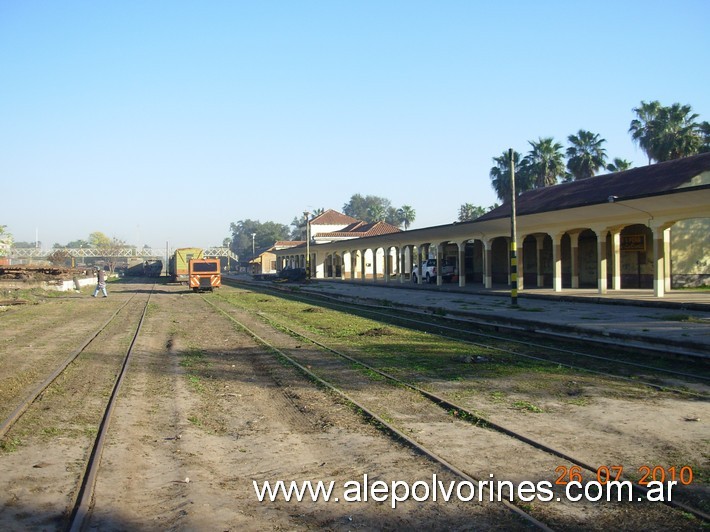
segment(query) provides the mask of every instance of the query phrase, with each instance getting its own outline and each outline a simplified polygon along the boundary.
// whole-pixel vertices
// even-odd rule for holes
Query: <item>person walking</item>
[[[97,297],[100,290],[103,292],[103,297],[107,297],[106,282],[104,269],[100,268],[96,268],[97,280],[97,285],[93,297]]]

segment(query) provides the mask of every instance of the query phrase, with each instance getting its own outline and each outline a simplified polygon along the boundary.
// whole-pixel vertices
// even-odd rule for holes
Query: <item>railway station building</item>
[[[659,298],[674,287],[710,285],[710,153],[527,191],[516,198],[518,289],[551,288],[556,292],[572,289],[594,289],[600,294],[630,288],[647,288]],[[475,220],[405,231],[387,224],[366,224],[331,210],[311,220],[312,242],[275,251],[277,268],[305,267],[307,250],[311,255],[312,277],[370,282],[410,282],[412,272],[429,258],[455,265],[455,282],[460,286],[476,284],[483,288],[510,285],[511,205],[506,203]],[[436,284],[444,284],[439,269]],[[422,283],[421,270],[415,279]]]

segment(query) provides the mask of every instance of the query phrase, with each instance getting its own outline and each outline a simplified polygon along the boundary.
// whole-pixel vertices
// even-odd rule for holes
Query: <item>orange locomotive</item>
[[[212,291],[216,287],[221,287],[221,282],[220,263],[219,259],[191,259],[189,262],[189,286],[194,292],[203,291]]]

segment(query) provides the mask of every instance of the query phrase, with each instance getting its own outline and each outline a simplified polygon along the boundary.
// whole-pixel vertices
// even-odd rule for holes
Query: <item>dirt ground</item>
[[[430,481],[433,474],[446,483],[454,476],[386,435],[334,395],[320,389],[216,311],[201,296],[174,285],[156,285],[111,426],[109,444],[103,453],[91,526],[94,530],[293,530],[416,529],[420,530],[523,529],[526,525],[500,504],[489,502],[406,501],[392,509],[389,502],[258,501],[255,489],[267,481],[335,481],[336,493],[348,481]],[[62,529],[71,510],[100,409],[152,284],[109,283],[109,299],[92,299],[88,292],[50,298],[36,304],[0,308],[0,420],[54,367],[124,304],[128,303],[106,333],[99,336],[0,442],[0,529]],[[515,429],[528,429],[579,457],[628,464],[664,465],[669,456],[692,457],[706,467],[710,440],[708,403],[653,396],[633,403],[601,395],[594,397],[595,408],[575,408],[565,403],[545,405],[547,414],[531,420],[529,414],[498,408],[494,400],[475,404],[495,420]],[[487,472],[511,481],[553,479],[561,460],[537,455],[486,430],[452,418],[404,391],[365,379],[361,373],[345,371],[293,338],[270,329],[252,315],[217,302],[228,312],[310,366],[331,375],[359,400],[373,404],[383,417],[395,420],[406,432],[477,475]],[[594,505],[551,505],[548,512],[537,503],[538,513],[564,528],[594,529],[609,528],[648,529],[658,522],[679,530],[701,528],[696,520],[672,518],[665,507],[655,506],[623,527],[623,509],[600,512]],[[443,394],[457,394],[445,382],[435,384]]]

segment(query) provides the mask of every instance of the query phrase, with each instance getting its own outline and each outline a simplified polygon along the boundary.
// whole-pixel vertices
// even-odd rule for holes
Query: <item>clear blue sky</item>
[[[0,0],[0,222],[19,241],[34,241],[36,233],[45,247],[86,237],[95,230],[140,246],[218,246],[229,233],[229,223],[249,219],[287,224],[307,208],[342,208],[356,192],[387,197],[396,208],[406,204],[417,210],[414,228],[451,223],[463,203],[488,206],[497,201],[488,177],[493,158],[510,147],[527,153],[527,141],[550,135],[567,147],[567,136],[583,128],[605,137],[608,155],[646,165],[645,155],[632,144],[628,131],[633,109],[643,100],[690,104],[702,120],[710,120],[709,1],[703,0],[656,1],[532,2],[313,0],[263,1],[78,1]]]

